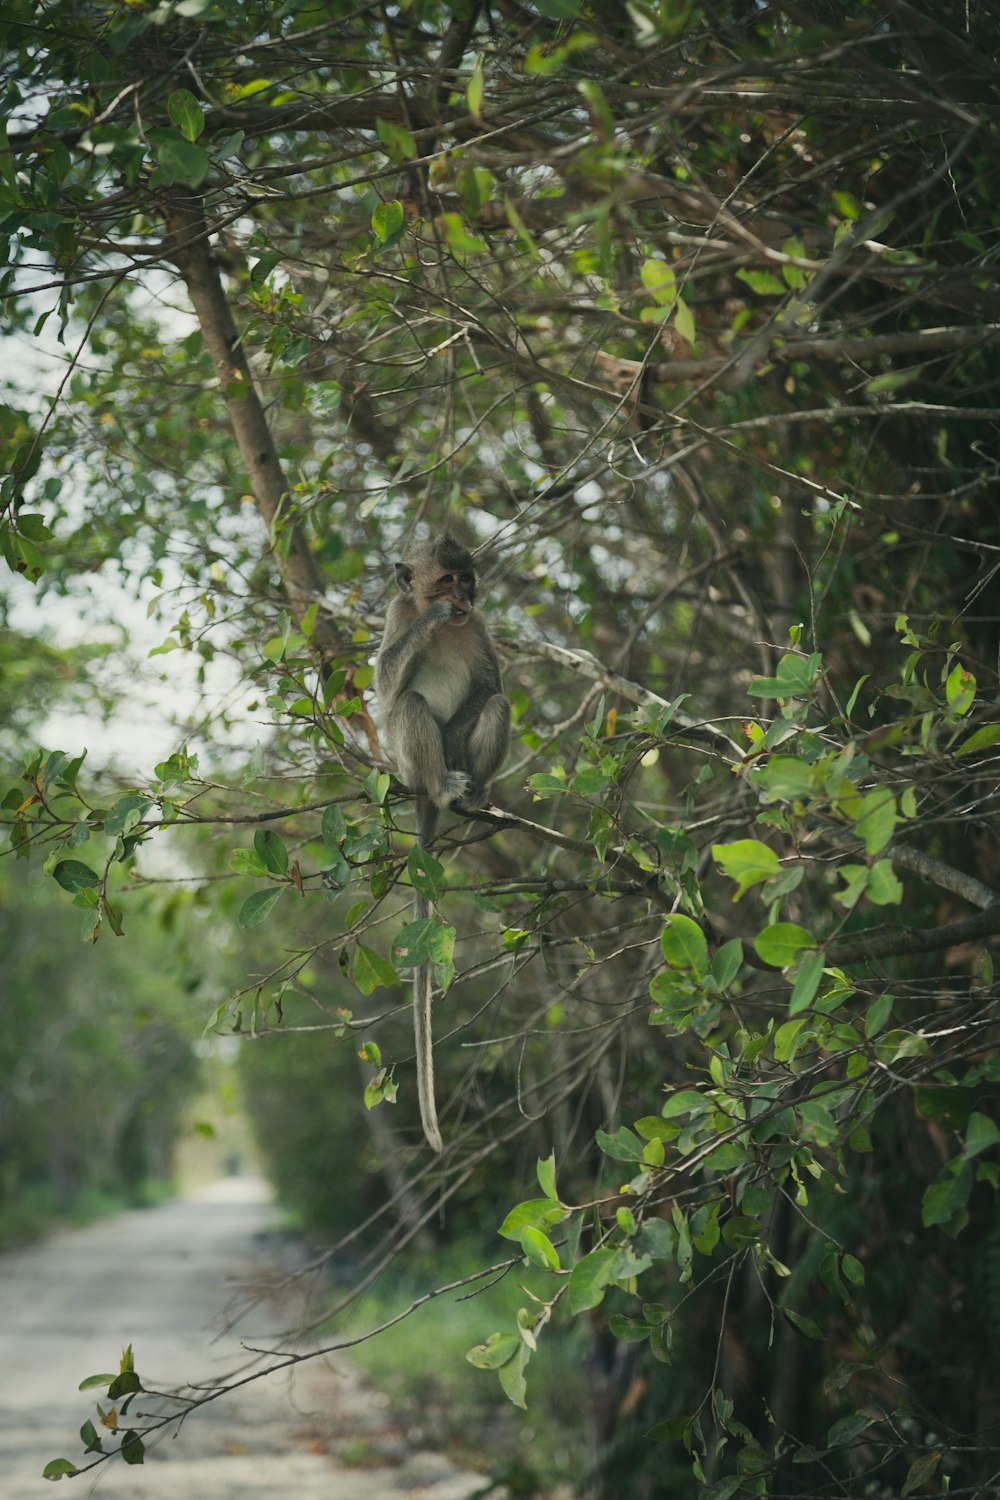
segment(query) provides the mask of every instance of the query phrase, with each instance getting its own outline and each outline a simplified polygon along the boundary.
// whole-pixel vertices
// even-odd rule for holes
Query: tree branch
[[[986,910],[1000,901],[1000,893],[971,875],[957,869],[907,844],[893,842],[887,851],[893,862],[913,872],[938,887],[951,891],[976,906]]]
[[[624,699],[637,705],[665,709],[671,706],[669,701],[651,690],[626,678],[606,667],[590,653],[539,640],[515,642],[501,639],[496,643],[504,650],[526,658],[539,657],[552,661],[603,686]],[[724,747],[724,757],[733,763],[743,760],[743,751],[726,733],[710,721],[698,720],[675,708],[670,720],[690,733],[708,738],[718,747]]]
[[[860,963],[892,957],[938,952],[969,942],[1000,934],[1000,900],[973,917],[927,930],[907,927],[884,926],[834,941],[827,950],[827,959],[838,964]]]

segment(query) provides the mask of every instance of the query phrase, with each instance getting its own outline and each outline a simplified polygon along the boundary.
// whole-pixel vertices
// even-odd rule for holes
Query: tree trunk
[[[285,475],[211,249],[202,197],[177,191],[163,204],[168,233],[165,251],[182,276],[222,388],[232,429],[247,471],[250,487],[265,523],[291,610],[299,624],[312,603],[322,603],[323,587],[315,562],[288,501],[289,489]],[[310,639],[326,659],[339,647],[332,622],[320,613]]]

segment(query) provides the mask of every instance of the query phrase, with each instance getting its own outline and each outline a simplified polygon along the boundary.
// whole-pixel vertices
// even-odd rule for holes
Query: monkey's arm
[[[376,662],[376,689],[382,703],[389,704],[405,690],[407,683],[417,669],[421,654],[433,636],[452,615],[451,605],[445,600],[437,600],[423,613],[416,616],[398,599],[390,606],[383,643]]]

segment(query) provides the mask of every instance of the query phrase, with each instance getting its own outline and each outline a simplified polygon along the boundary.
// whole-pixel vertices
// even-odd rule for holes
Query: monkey
[[[415,796],[417,841],[428,849],[435,838],[439,810],[452,806],[479,807],[486,803],[489,784],[507,755],[512,711],[503,690],[498,660],[475,602],[477,582],[473,555],[448,532],[412,546],[394,568],[399,592],[388,608],[383,640],[376,659],[375,684],[385,724],[387,744],[403,780]],[[436,1153],[444,1148],[437,1119],[434,1090],[431,1012],[432,965],[426,961],[415,971],[413,1001],[419,1108],[426,1141]],[[429,900],[417,892],[414,899],[414,920],[430,916]]]

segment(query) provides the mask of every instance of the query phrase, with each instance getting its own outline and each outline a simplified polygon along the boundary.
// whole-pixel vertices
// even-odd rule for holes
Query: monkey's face
[[[463,569],[441,573],[437,578],[433,598],[446,600],[450,604],[452,612],[451,625],[462,626],[466,624],[471,615],[474,606],[475,590],[475,575],[471,572]]]

